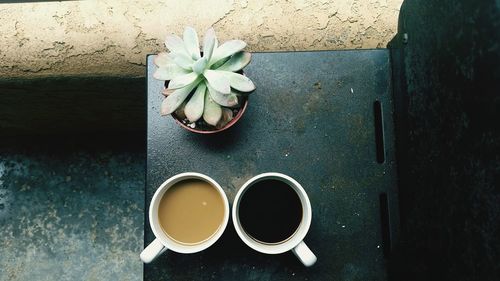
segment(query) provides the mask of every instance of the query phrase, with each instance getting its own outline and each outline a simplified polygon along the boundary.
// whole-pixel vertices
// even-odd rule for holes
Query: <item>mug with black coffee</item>
[[[203,174],[190,172],[179,174],[170,178],[159,187],[152,198],[149,210],[149,219],[151,227],[156,239],[144,249],[140,255],[142,262],[149,263],[168,249],[181,253],[193,253],[201,251],[209,247],[218,240],[226,228],[229,217],[229,204],[226,196],[219,184],[209,177]]]
[[[250,247],[260,252],[270,254],[279,254],[291,250],[305,266],[311,266],[316,262],[317,258],[303,241],[309,229],[312,218],[312,211],[310,202],[304,189],[296,180],[286,175],[278,173],[265,173],[254,177],[244,184],[237,193],[233,206],[232,219],[239,237]]]

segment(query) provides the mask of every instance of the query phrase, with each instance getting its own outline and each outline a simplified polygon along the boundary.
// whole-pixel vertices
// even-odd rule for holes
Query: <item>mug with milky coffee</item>
[[[312,266],[318,259],[303,241],[309,229],[312,218],[312,208],[308,197],[302,186],[294,179],[286,175],[278,173],[265,173],[256,176],[247,181],[239,190],[235,197],[232,215],[234,225],[237,233],[245,244],[257,251],[268,254],[280,254],[291,250],[305,266]]]
[[[156,239],[144,249],[140,255],[142,262],[149,263],[168,249],[180,253],[193,253],[201,251],[209,247],[217,241],[224,231],[227,225],[229,217],[229,206],[227,198],[221,186],[211,178],[205,175],[198,173],[189,172],[180,174],[170,178],[159,187],[152,198],[149,210],[149,219],[151,227]]]

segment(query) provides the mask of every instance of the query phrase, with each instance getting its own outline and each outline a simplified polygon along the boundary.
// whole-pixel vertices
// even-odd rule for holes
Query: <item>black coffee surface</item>
[[[239,218],[244,231],[255,239],[262,242],[269,243],[275,243],[283,241],[290,237],[297,229],[302,219],[302,207],[300,199],[295,191],[289,186],[281,181],[272,179],[260,181],[256,183],[247,189],[240,202],[239,211]]]

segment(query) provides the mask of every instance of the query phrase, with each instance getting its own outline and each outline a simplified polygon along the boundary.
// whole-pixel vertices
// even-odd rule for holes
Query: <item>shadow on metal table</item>
[[[148,115],[146,209],[157,187],[168,178],[178,173],[189,171],[201,172],[215,179],[225,190],[231,204],[239,187],[248,179],[260,173],[272,171],[288,174],[301,183],[309,195],[313,212],[312,224],[305,241],[318,258],[318,262],[311,268],[306,268],[290,253],[275,255],[260,254],[247,247],[237,236],[231,220],[222,238],[208,250],[195,254],[184,255],[168,251],[152,263],[144,267],[146,280],[387,280],[386,258],[398,228],[396,172],[394,145],[391,69],[388,50],[359,50],[355,51],[334,51],[279,53],[254,53],[252,61],[245,71],[258,87],[250,96],[248,110],[238,124],[226,131],[215,135],[197,135],[180,128],[171,117],[161,117],[159,112],[162,96],[163,82],[151,78],[155,67],[152,62],[153,56],[148,56]],[[145,244],[151,242],[154,238],[146,218],[145,229]]]

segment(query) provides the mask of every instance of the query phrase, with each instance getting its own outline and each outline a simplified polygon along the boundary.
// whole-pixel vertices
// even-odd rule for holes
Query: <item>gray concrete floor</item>
[[[103,147],[79,147],[78,145],[38,144],[36,149],[27,145],[20,147],[4,149],[0,154],[0,280],[18,281],[25,280],[142,280],[142,272],[143,268],[138,255],[143,246],[144,196],[144,154],[140,147],[134,146],[116,148],[111,145]]]

